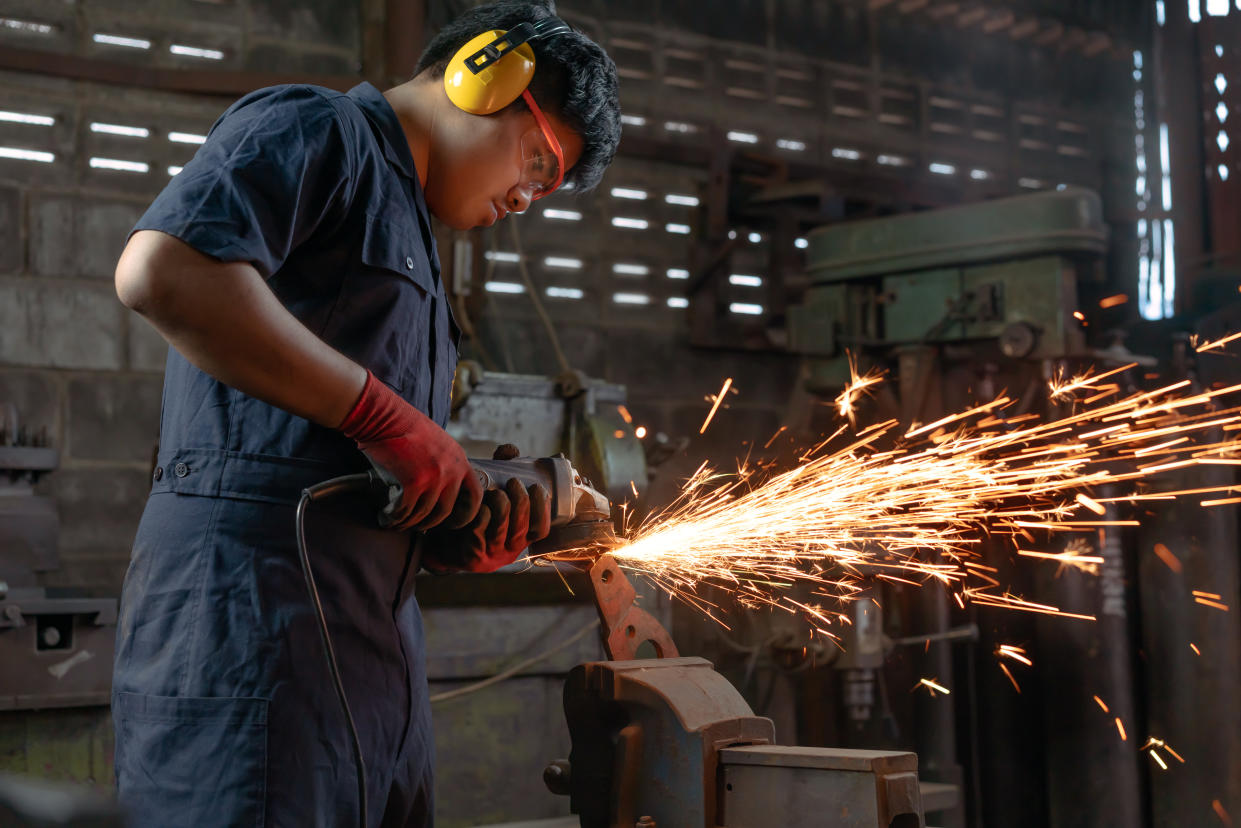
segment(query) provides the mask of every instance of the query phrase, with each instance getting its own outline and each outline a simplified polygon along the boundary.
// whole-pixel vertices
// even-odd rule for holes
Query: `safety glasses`
[[[533,201],[552,193],[562,184],[565,170],[563,150],[547,119],[527,89],[522,91],[522,96],[535,118],[538,128],[530,130],[522,136],[521,147],[523,166],[521,185]]]

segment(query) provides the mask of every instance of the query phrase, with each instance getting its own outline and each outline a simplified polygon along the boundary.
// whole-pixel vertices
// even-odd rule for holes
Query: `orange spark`
[[[618,411],[626,424],[632,424],[633,420],[630,413],[625,405],[618,405]]]
[[[1017,554],[1087,569],[1103,563],[1084,542],[1100,528],[1138,525],[1135,519],[1107,519],[1102,503],[1173,499],[1193,493],[1241,493],[1237,485],[1161,491],[1153,487],[1126,493],[1123,487],[1149,482],[1161,471],[1180,466],[1229,461],[1241,456],[1241,435],[1220,441],[1213,428],[1241,426],[1241,405],[1231,405],[1241,386],[1194,391],[1180,380],[1155,389],[1095,402],[1075,401],[1070,415],[1047,422],[1032,414],[1004,417],[1013,401],[1003,396],[909,430],[893,419],[848,434],[847,424],[800,455],[797,466],[780,471],[768,465],[743,465],[733,474],[720,473],[703,464],[685,483],[677,502],[626,530],[627,539],[610,550],[620,564],[713,618],[720,607],[697,596],[699,587],[707,583],[743,597],[747,605],[808,614],[792,597],[795,586],[808,586],[814,594],[841,604],[858,599],[857,583],[877,577],[903,584],[930,584],[947,589],[960,608],[968,604],[1092,621],[1094,617],[1031,601],[1004,588],[992,568],[982,566],[985,537]],[[1052,393],[1097,395],[1105,379],[1128,367],[1053,383]],[[1044,532],[1074,535],[1061,554],[1017,548],[1048,543]],[[1175,572],[1182,563],[1161,543],[1154,553]],[[1117,495],[1098,499],[1086,494],[1105,485],[1121,488]],[[704,430],[731,387],[731,377],[716,396]],[[1084,507],[1100,520],[1077,520]],[[1141,465],[1154,448],[1161,452],[1153,463]]]
[[[1101,556],[1091,555],[1082,555],[1073,550],[1069,549],[1061,553],[1049,553],[1018,549],[1016,553],[1020,556],[1038,558],[1056,561],[1064,565],[1068,565],[1090,574],[1098,574],[1098,568],[1104,561]]]
[[[1200,353],[1209,350],[1220,348],[1224,345],[1241,337],[1241,332],[1237,332],[1226,336],[1220,339],[1212,341],[1196,346],[1195,350]]]
[[[1021,662],[1029,666],[1033,666],[1033,662],[1026,656],[1024,648],[1018,647],[1014,645],[998,645],[996,652],[996,656],[1005,657]]]
[[[1074,318],[1080,321],[1085,321],[1085,315],[1080,311],[1074,311],[1072,314]]]
[[[1226,604],[1220,602],[1200,597],[1196,597],[1194,602],[1217,609],[1228,612],[1229,608]]]
[[[1164,564],[1175,573],[1180,573],[1183,567],[1178,558],[1162,543],[1155,543],[1153,550]]]
[[[643,439],[648,434],[646,426],[638,426],[635,430],[635,436],[639,439]]]
[[[1190,642],[1190,648],[1197,656],[1201,656],[1201,653],[1198,647],[1192,642]]]
[[[732,378],[727,378],[724,383],[719,393],[715,396],[714,403],[700,429],[700,434],[704,434],[706,430],[732,384]]]
[[[1000,661],[999,666],[1004,673],[1013,685],[1016,691],[1020,694],[1021,690],[1019,685],[1006,665]]]
[[[1074,496],[1076,501],[1091,511],[1098,515],[1102,515],[1106,514],[1106,509],[1101,504],[1082,493],[1078,493]]]
[[[1127,741],[1127,737],[1126,732],[1120,717],[1116,717],[1115,720],[1116,727],[1122,740],[1123,741]]]
[[[1193,596],[1198,597],[1216,600],[1221,600],[1222,595],[1215,593],[1208,592],[1197,590],[1192,590],[1191,592]]]
[[[768,440],[764,445],[763,449],[768,449],[778,436],[787,429],[787,426],[781,425],[777,430]]]
[[[1127,303],[1129,299],[1128,295],[1123,293],[1105,297],[1099,301],[1099,307],[1105,309],[1115,307]]]
[[[1104,713],[1108,713],[1109,709],[1102,699],[1095,694],[1093,697],[1096,703],[1100,706]]]
[[[1086,390],[1098,390],[1100,380],[1136,367],[1137,363],[1130,363],[1120,367],[1098,374],[1085,373],[1071,378],[1066,378],[1060,373],[1047,384],[1053,401],[1069,398],[1075,391]]]
[[[1184,765],[1186,760],[1178,754],[1174,749],[1163,740],[1153,737],[1149,737],[1147,741],[1139,750],[1148,751],[1152,758],[1166,771],[1169,768],[1160,755],[1156,752],[1156,748],[1164,750]]]
[[[1212,808],[1221,821],[1227,826],[1232,826],[1232,821],[1228,813],[1218,798],[1212,801]]]
[[[921,678],[918,685],[914,685],[916,690],[918,686],[926,686],[933,696],[938,692],[947,695],[951,693],[949,689],[943,686],[933,679]]]
[[[862,396],[871,393],[865,389],[882,382],[884,372],[880,369],[873,368],[863,375],[859,375],[855,358],[852,353],[847,353],[847,358],[850,375],[850,379],[841,392],[835,399],[835,405],[840,416],[854,423],[856,412],[856,404]]]

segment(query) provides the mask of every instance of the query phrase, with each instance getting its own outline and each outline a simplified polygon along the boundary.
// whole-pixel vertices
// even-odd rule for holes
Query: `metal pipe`
[[[1049,824],[1062,828],[1094,828],[1105,825],[1143,826],[1143,789],[1136,740],[1144,738],[1134,692],[1132,615],[1134,610],[1132,549],[1127,552],[1119,529],[1113,528],[1097,533],[1097,552],[1104,561],[1097,576],[1071,567],[1040,569],[1041,599],[1067,612],[1094,615],[1095,622],[1040,615],[1036,623],[1038,639],[1035,660],[1044,689],[1043,704]],[[1117,504],[1108,504],[1105,520],[1118,520]],[[1120,494],[1116,487],[1103,487],[1099,493],[1104,496]],[[1108,709],[1093,701],[1096,695]]]
[[[1237,512],[1228,508],[1202,508],[1193,499],[1165,504],[1137,530],[1141,555],[1139,578],[1142,609],[1142,648],[1147,661],[1144,679],[1147,707],[1147,732],[1141,733],[1166,740],[1185,760],[1185,766],[1164,755],[1171,767],[1166,773],[1149,762],[1152,825],[1223,824],[1213,808],[1215,802],[1235,820],[1241,813],[1241,698],[1236,688],[1241,687],[1241,615],[1237,604],[1241,593],[1241,558],[1238,554]],[[1235,484],[1235,473],[1228,467],[1198,467],[1193,471],[1173,474],[1166,482],[1168,489]],[[1228,612],[1194,601],[1193,589],[1219,595]],[[1155,543],[1166,547],[1154,555]]]

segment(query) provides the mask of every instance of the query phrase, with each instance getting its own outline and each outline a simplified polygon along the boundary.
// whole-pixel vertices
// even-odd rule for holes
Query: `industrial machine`
[[[1081,323],[1074,315],[1082,296],[1101,280],[1102,254],[1106,251],[1107,237],[1100,198],[1091,191],[1072,188],[945,209],[826,226],[808,234],[807,269],[811,282],[802,305],[789,309],[790,347],[807,357],[809,390],[833,394],[850,379],[846,354],[991,341],[1005,357],[1037,360],[1089,355]]]
[[[632,500],[635,489],[640,497],[648,486],[648,448],[656,445],[654,439],[645,443],[637,438],[627,408],[625,387],[586,376],[578,370],[551,377],[485,372],[474,363],[462,362],[458,368],[454,385],[453,416],[445,429],[474,457],[488,457],[498,442],[513,443],[527,456],[566,455],[576,468],[614,502]]]
[[[859,372],[879,366],[888,377],[857,410],[857,429],[884,418],[923,424],[1006,392],[1014,401],[1005,417],[1052,416],[1058,412],[1046,384],[1057,375],[1133,364],[1156,379],[1163,364],[1153,357],[1129,353],[1123,342],[1131,307],[1123,279],[1109,281],[1104,263],[1109,241],[1100,199],[1094,192],[1073,187],[961,206],[829,225],[807,234],[808,288],[800,305],[789,310],[789,345],[803,356],[807,392],[831,400]],[[1126,571],[1121,536],[1109,532],[1099,551],[1112,562],[1100,576],[1052,574],[1013,564],[1000,550],[987,561],[1014,594],[1100,616],[1100,622],[1080,627],[953,606],[942,590],[874,587],[885,610],[854,618],[845,654],[835,660],[847,743],[897,743],[917,750],[922,778],[969,793],[974,811],[984,824],[1138,824],[1137,813],[1108,810],[1106,816],[1086,816],[1087,787],[1123,792],[1102,809],[1136,808],[1141,798],[1131,754],[1114,755],[1064,710],[1079,706],[1047,688],[1076,685],[1087,675],[1093,691],[1108,699],[1114,716],[1135,716],[1125,592],[1137,575]],[[997,645],[1013,641],[1029,642],[1041,666],[1043,689],[1018,687],[986,661]],[[957,704],[925,694],[894,700],[881,687],[911,677],[932,676],[953,686]],[[943,811],[924,796],[923,809],[939,825],[964,826],[963,796]],[[1016,817],[1010,804],[1020,797],[1038,804]],[[1105,590],[1113,597],[1113,614],[1101,609]],[[901,732],[885,734],[885,723],[900,719]],[[1047,779],[1037,795],[1030,792],[1032,778]],[[1172,366],[1175,379],[1188,373]]]
[[[16,408],[9,405],[0,428],[0,659],[6,667],[0,673],[0,710],[27,709],[108,704],[117,608],[115,598],[86,597],[71,591],[39,587],[39,574],[58,569],[59,520],[53,500],[34,491],[38,480],[59,466],[59,452],[50,446],[45,429],[33,432],[19,423]]]

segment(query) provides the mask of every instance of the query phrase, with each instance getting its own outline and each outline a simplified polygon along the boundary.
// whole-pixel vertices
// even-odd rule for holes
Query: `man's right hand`
[[[402,497],[390,516],[394,528],[425,530],[440,524],[451,514],[454,520],[445,525],[454,528],[465,525],[478,513],[482,498],[481,485],[460,445],[424,414],[402,399],[369,371],[361,396],[339,427],[340,431],[357,442],[360,449],[376,464],[391,474],[402,485]]]

